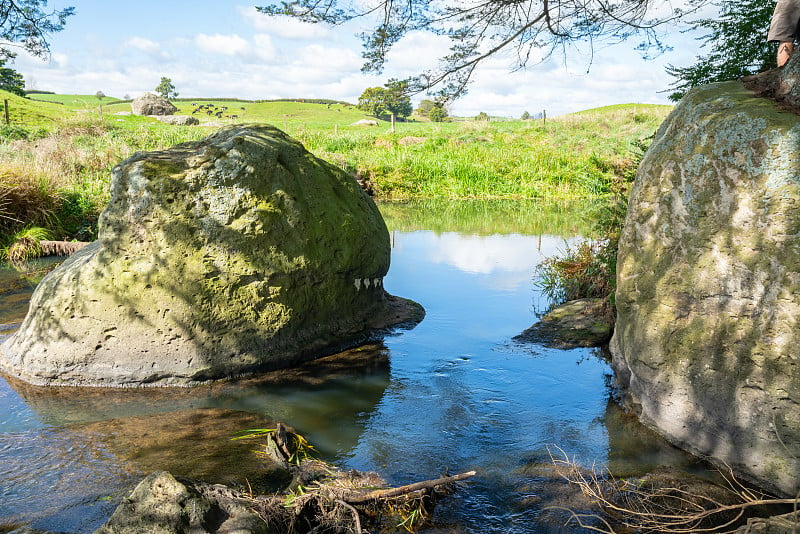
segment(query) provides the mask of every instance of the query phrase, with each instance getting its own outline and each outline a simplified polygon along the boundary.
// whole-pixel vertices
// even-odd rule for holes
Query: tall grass
[[[32,226],[47,228],[56,240],[92,240],[96,238],[98,215],[108,200],[111,171],[113,167],[136,151],[164,149],[187,140],[202,138],[210,132],[203,129],[162,125],[125,127],[90,119],[66,121],[59,128],[43,137],[37,134],[0,142],[0,247],[8,247],[21,229]]]
[[[354,120],[364,115],[351,106],[289,102],[231,103],[231,110],[241,113],[240,122],[265,121],[286,129],[310,150],[355,175],[367,177],[379,199],[576,199],[607,195],[631,176],[637,163],[630,150],[635,141],[652,133],[668,111],[666,106],[629,106],[573,115],[543,121],[463,121],[448,123],[398,123],[392,133],[386,124],[371,128],[351,126]],[[14,234],[29,226],[48,228],[54,239],[93,240],[96,236],[98,215],[107,202],[112,167],[138,150],[157,150],[209,135],[209,128],[169,126],[141,116],[115,116],[107,111],[102,118],[95,109],[39,102],[12,102],[12,109],[23,110],[37,121],[0,129],[0,247],[9,245]],[[195,109],[191,102],[179,102],[182,113]],[[127,102],[110,105],[122,111]],[[53,119],[56,107],[61,109],[59,120]]]

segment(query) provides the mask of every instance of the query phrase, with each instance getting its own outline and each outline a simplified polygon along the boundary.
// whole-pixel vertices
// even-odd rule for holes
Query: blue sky
[[[13,66],[25,77],[29,88],[73,94],[93,94],[99,90],[112,97],[135,96],[154,89],[163,75],[172,79],[181,97],[235,97],[247,99],[296,98],[328,98],[355,102],[366,87],[381,85],[390,77],[403,78],[435,65],[434,60],[447,51],[447,43],[430,34],[411,34],[397,45],[382,76],[361,74],[360,43],[354,34],[367,28],[354,25],[332,29],[285,19],[270,18],[256,12],[253,4],[199,0],[193,2],[142,0],[135,2],[85,1],[68,2],[59,0],[48,3],[52,9],[74,4],[77,14],[69,19],[65,30],[51,37],[52,57],[47,62],[20,54]],[[648,61],[634,50],[637,40],[613,46],[595,48],[593,56],[586,50],[572,50],[566,60],[562,57],[512,73],[510,58],[495,57],[479,69],[468,95],[450,106],[453,114],[467,116],[483,111],[493,115],[518,117],[525,111],[535,114],[545,109],[550,116],[616,103],[668,103],[666,91],[672,78],[665,73],[665,64],[689,65],[700,52],[699,42],[673,27],[666,38],[674,50]]]

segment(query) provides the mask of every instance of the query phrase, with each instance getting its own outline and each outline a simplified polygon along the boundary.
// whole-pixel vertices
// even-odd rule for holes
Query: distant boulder
[[[378,126],[379,123],[377,121],[373,120],[366,119],[362,119],[352,124],[352,126]]]
[[[153,115],[161,116],[174,114],[178,109],[167,100],[153,93],[145,93],[131,102],[132,111],[136,115],[144,116]]]
[[[200,123],[198,119],[194,117],[186,115],[165,115],[161,116],[157,115],[153,117],[162,122],[172,125],[179,125],[186,126],[197,125]]]

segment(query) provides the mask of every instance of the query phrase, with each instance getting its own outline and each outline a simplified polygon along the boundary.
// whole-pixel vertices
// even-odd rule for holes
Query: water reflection
[[[0,378],[0,520],[24,521],[35,528],[88,533],[98,527],[131,485],[150,470],[165,469],[214,481],[269,483],[256,460],[227,438],[244,427],[269,425],[279,419],[305,434],[325,458],[345,467],[378,471],[392,483],[400,484],[434,477],[445,471],[477,470],[480,474],[438,509],[436,532],[498,533],[573,532],[543,515],[542,507],[564,488],[542,470],[554,445],[586,463],[630,473],[655,465],[688,466],[689,459],[618,412],[606,386],[610,366],[590,349],[558,350],[511,340],[537,320],[537,311],[548,305],[532,284],[535,265],[582,231],[581,209],[532,203],[427,203],[381,205],[393,236],[392,267],[384,282],[389,292],[421,302],[428,315],[416,328],[386,337],[384,341],[313,362],[294,370],[189,389],[152,390],[48,389]],[[18,288],[0,296],[0,310],[7,309],[3,299],[25,301]]]

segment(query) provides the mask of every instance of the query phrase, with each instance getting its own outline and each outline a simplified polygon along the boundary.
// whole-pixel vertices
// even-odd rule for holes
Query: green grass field
[[[654,131],[672,107],[647,105],[611,106],[543,120],[482,121],[462,120],[444,123],[398,122],[393,133],[388,123],[380,120],[378,126],[354,126],[361,119],[372,119],[351,105],[335,102],[274,101],[256,102],[213,99],[177,100],[178,114],[195,115],[203,124],[191,127],[168,126],[152,118],[130,115],[130,102],[105,97],[101,103],[94,95],[31,95],[46,102],[25,99],[0,91],[0,103],[8,99],[10,125],[0,124],[0,247],[26,226],[45,226],[56,239],[94,239],[98,214],[107,201],[111,168],[136,151],[162,149],[184,141],[203,138],[222,125],[247,122],[274,124],[302,142],[312,152],[369,182],[374,194],[381,199],[574,199],[600,197],[613,191],[618,184],[631,179],[637,163],[637,147]],[[213,104],[222,116],[196,111],[203,104]]]

